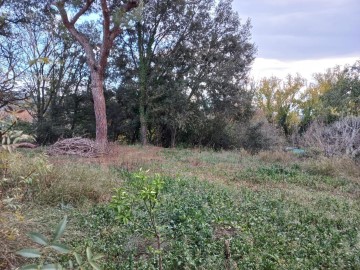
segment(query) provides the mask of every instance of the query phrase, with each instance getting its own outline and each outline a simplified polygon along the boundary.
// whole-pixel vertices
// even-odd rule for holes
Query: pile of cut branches
[[[76,138],[72,138],[61,140],[57,142],[48,148],[47,153],[47,154],[52,155],[74,155],[84,157],[98,157],[99,153],[97,149],[95,141],[89,139],[78,137],[74,137]]]

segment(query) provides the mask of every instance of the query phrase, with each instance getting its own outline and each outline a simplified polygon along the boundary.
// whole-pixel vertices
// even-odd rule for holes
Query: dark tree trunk
[[[176,144],[176,128],[171,128],[171,148],[175,148]]]
[[[141,128],[140,127],[141,144],[144,146],[148,145],[147,144],[147,124],[145,116],[140,116]]]
[[[140,130],[140,135],[141,143],[143,146],[147,145],[147,116],[145,104],[146,94],[146,88],[145,83],[141,83],[140,86],[140,100],[139,104]]]
[[[105,101],[103,85],[104,81],[101,75],[95,71],[91,71],[91,89],[94,103],[94,107],[96,124],[96,141],[99,152],[105,153],[107,149],[107,131],[108,127],[107,126],[106,105]]]

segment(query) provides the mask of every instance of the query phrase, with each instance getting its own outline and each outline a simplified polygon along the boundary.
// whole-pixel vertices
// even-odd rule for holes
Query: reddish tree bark
[[[120,35],[122,31],[119,24],[113,23],[111,21],[111,10],[109,9],[107,0],[100,0],[102,13],[103,25],[103,32],[102,43],[100,47],[100,55],[96,58],[93,46],[92,46],[89,39],[74,26],[78,20],[84,13],[90,9],[95,0],[87,0],[83,7],[77,12],[71,20],[69,18],[65,6],[66,0],[63,0],[52,3],[58,9],[63,23],[72,36],[80,43],[86,54],[86,61],[90,69],[91,81],[91,89],[94,102],[94,107],[96,123],[96,141],[99,151],[106,152],[107,148],[107,126],[106,107],[104,93],[104,76],[110,51],[113,46],[115,38]],[[121,8],[123,11],[128,12],[139,5],[139,0],[129,0],[127,4],[123,5]]]

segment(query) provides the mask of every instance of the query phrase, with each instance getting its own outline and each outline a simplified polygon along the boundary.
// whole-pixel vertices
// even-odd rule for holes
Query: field
[[[114,146],[111,155],[101,158],[84,159],[73,157],[47,157],[39,150],[12,154],[2,153],[0,161],[1,169],[0,239],[1,243],[0,269],[13,269],[26,263],[59,263],[66,265],[72,255],[47,253],[39,259],[25,260],[14,252],[26,247],[39,248],[26,234],[33,230],[49,237],[58,223],[67,215],[68,222],[61,241],[82,257],[86,258],[86,248],[90,246],[92,253],[105,255],[96,262],[103,269],[360,269],[360,165],[346,158],[329,159],[317,156],[299,156],[283,152],[261,152],[255,156],[242,151],[223,151],[217,152],[205,149],[166,149],[155,147],[125,146]],[[84,265],[84,269],[92,269],[89,263]]]

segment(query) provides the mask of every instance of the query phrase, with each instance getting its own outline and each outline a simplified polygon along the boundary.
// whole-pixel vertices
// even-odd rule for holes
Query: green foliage
[[[93,269],[97,270],[101,269],[99,265],[99,260],[104,256],[100,254],[94,255],[89,247],[86,248],[86,257],[87,261],[84,261],[78,253],[71,251],[71,249],[60,242],[59,241],[63,234],[66,227],[67,221],[67,216],[65,216],[63,220],[58,224],[53,233],[53,236],[50,240],[40,233],[32,232],[28,234],[32,241],[41,247],[37,249],[33,248],[27,248],[19,250],[17,254],[26,258],[35,258],[39,260],[37,264],[31,264],[23,266],[19,269],[24,270],[52,270],[73,269],[77,269],[81,270],[86,269],[89,265]],[[69,254],[73,256],[78,267],[74,267],[74,264],[72,260],[69,260],[65,267],[61,260],[60,254]]]
[[[17,130],[10,130],[12,131],[7,131],[6,133],[2,135],[2,139],[1,144],[2,148],[10,152],[11,152],[16,148],[18,143],[23,142],[34,142],[35,140],[34,136],[26,134],[23,134],[23,131]]]
[[[138,231],[143,231],[145,235],[149,235],[156,238],[156,248],[149,246],[148,248],[154,255],[158,257],[158,268],[162,270],[163,264],[162,265],[161,233],[161,229],[157,224],[157,216],[156,209],[159,203],[159,194],[164,185],[164,181],[159,175],[149,178],[144,171],[140,170],[139,172],[133,174],[134,180],[132,185],[135,189],[135,193],[131,195],[121,188],[116,190],[116,194],[112,199],[110,206],[112,208],[116,211],[116,219],[120,221],[123,224],[128,224],[130,221],[133,226],[133,230]],[[135,204],[140,200],[143,204],[145,214],[146,213],[148,220],[144,225],[136,219],[131,206]]]
[[[304,201],[300,203],[296,198],[288,197],[285,191],[254,191],[243,188],[237,190],[191,178],[187,179],[162,178],[160,197],[156,197],[156,186],[150,176],[144,180],[142,173],[129,174],[124,188],[114,197],[112,206],[97,206],[86,216],[80,225],[88,229],[87,238],[77,243],[80,247],[85,243],[96,246],[97,250],[107,254],[105,269],[158,269],[156,240],[153,233],[147,233],[151,226],[151,218],[144,204],[156,201],[154,209],[157,227],[161,233],[161,254],[164,269],[223,269],[227,263],[224,254],[224,240],[230,241],[231,263],[240,269],[310,269],[318,267],[343,269],[360,267],[360,263],[358,259],[359,243],[357,228],[360,224],[360,218],[357,206],[343,199],[325,195],[314,197],[311,202]],[[298,166],[288,167],[275,165],[259,168],[255,173],[269,179],[292,179],[302,186],[301,170]],[[115,218],[120,213],[112,210],[118,205],[122,205],[125,210],[131,207],[131,215],[126,223],[119,219],[123,225],[119,227],[119,221]]]
[[[7,117],[1,117],[0,115],[0,143],[1,147],[7,151],[11,152],[16,148],[18,143],[23,142],[33,142],[35,141],[35,137],[31,135],[26,134],[21,130],[15,130],[14,127],[18,124],[18,120],[16,116],[17,111],[9,107],[9,112]]]
[[[345,178],[340,176],[336,177],[331,174],[333,172],[328,169],[320,171],[320,169],[314,170],[309,167],[304,170],[297,164],[290,166],[286,166],[278,164],[273,164],[275,165],[261,166],[254,168],[248,168],[240,172],[235,174],[233,181],[246,181],[261,184],[271,183],[278,184],[282,183],[293,184],[299,186],[303,186],[310,187],[317,190],[340,190],[344,192],[348,192],[360,190],[360,185]]]
[[[118,188],[120,184],[122,189],[116,189],[112,202],[87,206],[78,203],[75,207],[67,207],[67,199],[59,206],[58,194],[47,195],[48,200],[44,200],[34,193],[37,204],[32,204],[27,200],[21,200],[22,205],[26,204],[25,220],[21,221],[13,215],[6,215],[7,210],[0,213],[0,241],[5,244],[5,255],[0,254],[0,265],[8,269],[9,252],[20,249],[18,245],[11,250],[9,243],[24,243],[21,237],[12,242],[6,238],[21,225],[39,226],[37,231],[46,232],[53,220],[52,216],[62,215],[65,210],[73,222],[67,226],[66,243],[70,253],[62,254],[65,250],[63,246],[47,247],[54,260],[43,263],[71,266],[67,263],[71,259],[75,268],[87,262],[86,269],[92,268],[85,256],[92,257],[94,252],[106,255],[101,265],[105,269],[158,269],[160,264],[166,269],[312,269],[321,267],[325,269],[356,269],[360,267],[358,229],[360,225],[360,210],[358,202],[359,186],[358,181],[359,175],[358,166],[351,160],[317,160],[281,152],[267,152],[260,155],[250,155],[243,151],[216,151],[204,149],[191,150],[166,149],[161,152],[162,161],[146,165],[151,170],[132,173],[119,169],[108,168],[104,170],[94,165],[69,164],[60,159],[53,163],[50,174],[45,169],[49,162],[44,162],[32,177],[33,181],[51,179],[68,188],[64,194],[70,194],[70,189],[89,190],[88,184],[95,191],[101,188],[107,195],[112,186],[101,187],[96,184],[111,178]],[[45,244],[56,238],[55,228],[51,234],[29,234],[36,245],[33,249],[41,251]],[[18,173],[26,171],[22,164],[35,164],[36,155],[22,159],[20,153],[14,154],[4,152],[7,160],[13,156],[17,161]],[[137,153],[145,153],[149,148],[134,147]],[[24,250],[30,256],[40,256],[36,251]],[[28,263],[33,264],[44,258],[29,258]],[[44,196],[57,190],[43,189]],[[62,237],[54,243],[64,244]],[[14,265],[18,265],[20,260],[16,257]],[[229,249],[224,248],[224,243],[229,243]],[[161,171],[161,176],[152,173]],[[58,180],[66,178],[72,182]],[[87,253],[85,247],[92,248]],[[6,174],[9,179],[9,168]],[[59,169],[64,173],[59,175]],[[349,173],[352,169],[352,179]],[[76,185],[70,186],[76,180]],[[15,169],[13,164],[10,171]]]
[[[285,135],[291,135],[294,131],[294,127],[300,122],[300,115],[298,105],[299,101],[297,96],[302,92],[300,92],[305,85],[306,81],[298,74],[295,76],[291,76],[290,74],[283,80],[276,77],[267,78],[263,78],[260,82],[257,88],[255,100],[258,108],[262,110],[269,122],[277,125],[282,128]]]
[[[323,103],[325,107],[331,108],[333,114],[344,117],[349,115],[358,116],[360,115],[360,60],[350,66],[346,66],[341,72],[338,77],[337,81],[331,85],[329,89],[321,98]]]

